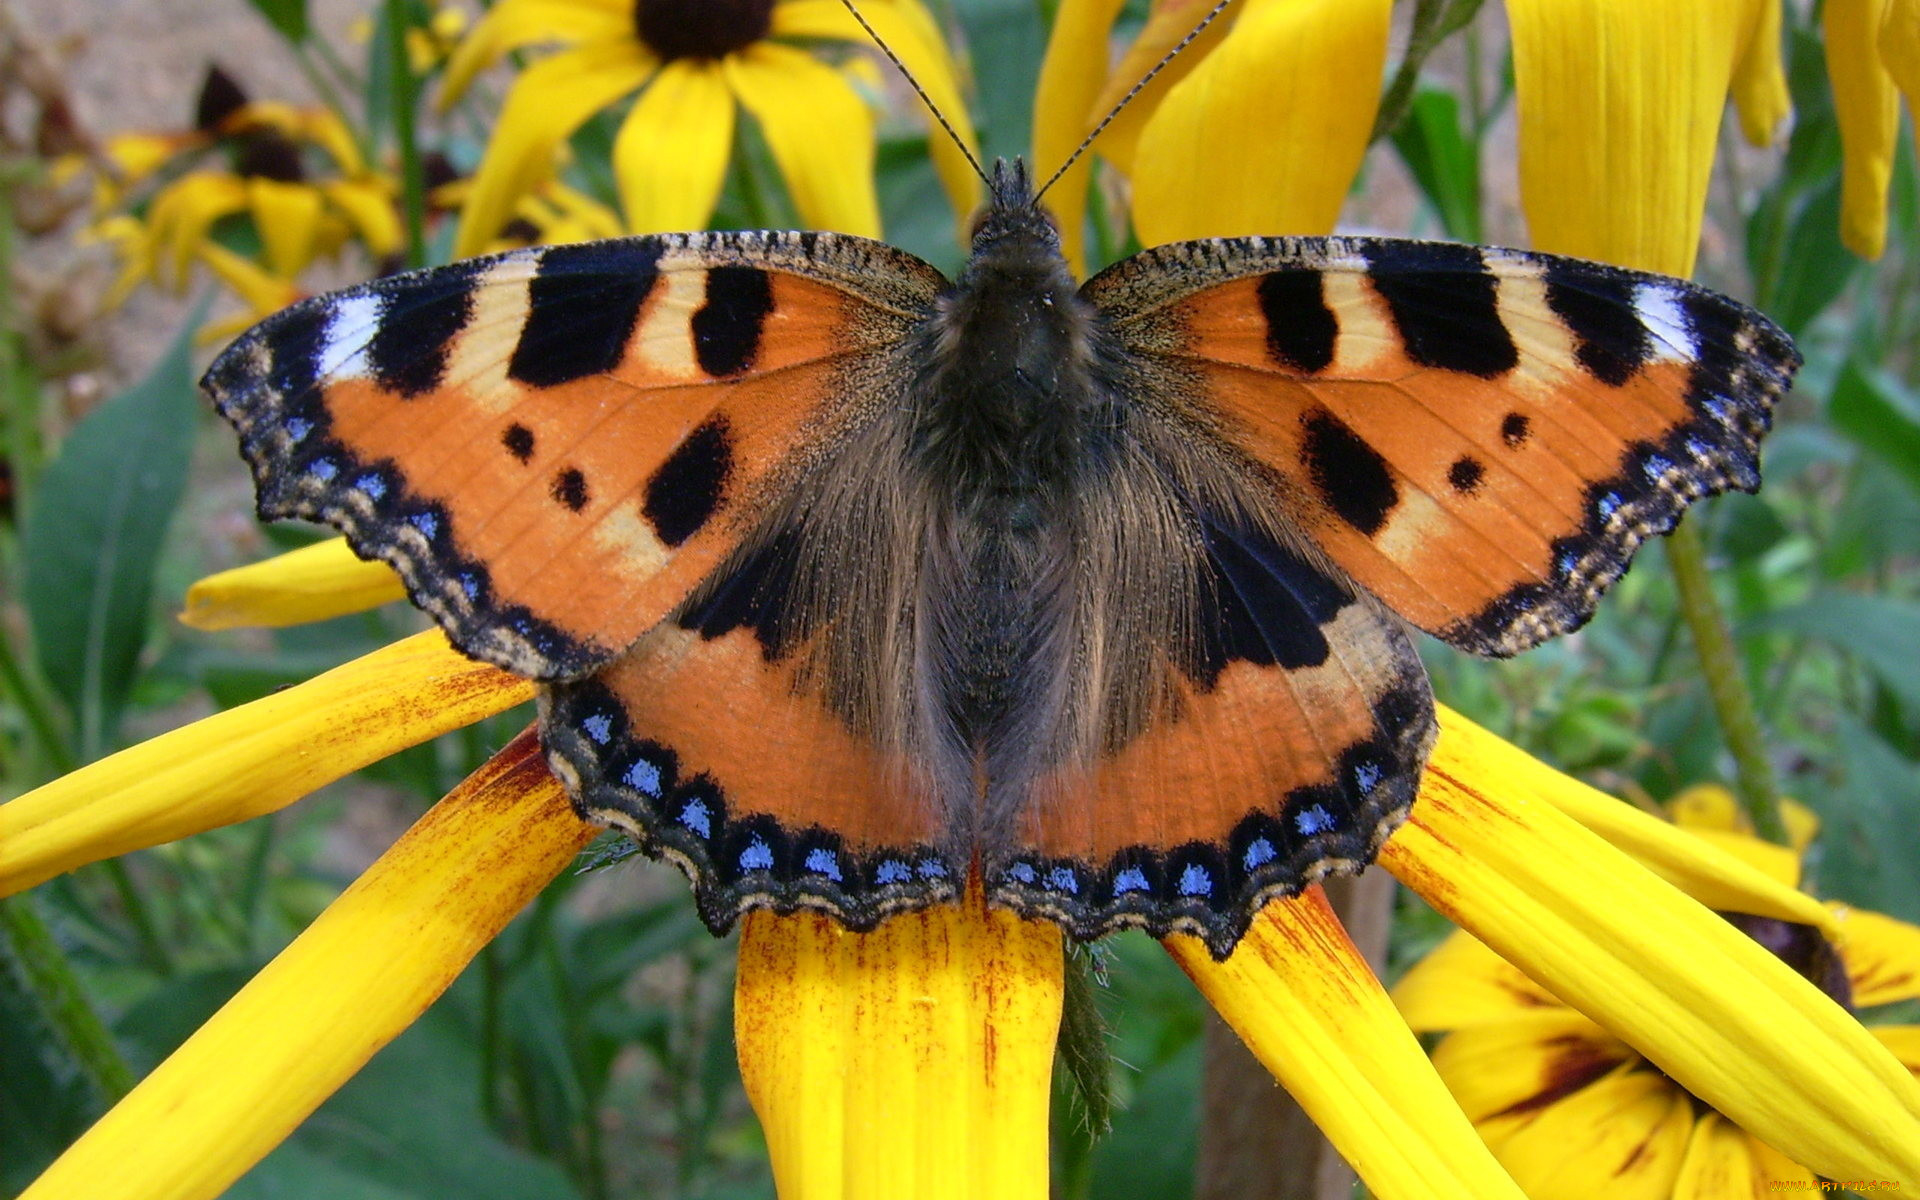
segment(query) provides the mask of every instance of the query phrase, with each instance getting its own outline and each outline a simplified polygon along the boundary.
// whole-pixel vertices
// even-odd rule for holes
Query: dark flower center
[[[1813,984],[1848,1011],[1853,1009],[1850,980],[1843,961],[1830,941],[1814,926],[1737,913],[1721,913],[1723,917]]]
[[[235,157],[235,173],[245,178],[264,178],[286,183],[297,183],[305,180],[299,147],[287,137],[271,129],[254,129],[240,137]]]
[[[634,20],[638,37],[663,60],[686,58],[716,59],[740,50],[765,37],[769,31],[774,0],[635,0]]]
[[[209,64],[196,104],[195,127],[203,132],[218,133],[225,121],[249,102],[246,93],[235,80],[217,65]]]

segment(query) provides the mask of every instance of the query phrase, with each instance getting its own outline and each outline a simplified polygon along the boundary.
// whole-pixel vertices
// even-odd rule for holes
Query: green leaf
[[[1477,149],[1462,130],[1458,99],[1449,92],[1425,88],[1415,95],[1406,118],[1392,134],[1393,144],[1438,215],[1449,238],[1476,243],[1483,240],[1479,206],[1480,184]]]
[[[1827,590],[1798,605],[1771,613],[1748,626],[1747,632],[1787,632],[1817,638],[1854,655],[1877,676],[1910,714],[1920,714],[1920,676],[1913,668],[1920,660],[1920,603],[1875,595]]]
[[[22,590],[39,665],[73,717],[81,757],[92,758],[106,750],[135,675],[148,628],[150,591],[166,528],[186,485],[198,400],[190,364],[191,334],[198,321],[191,321],[148,378],[96,409],[75,427],[42,477],[23,531],[24,578]]]
[[[1802,798],[1821,815],[1823,827],[1811,865],[1819,894],[1912,921],[1920,921],[1920,867],[1912,852],[1914,830],[1920,821],[1920,770],[1855,719],[1842,716],[1837,735],[1845,774],[1841,788],[1811,790]]]
[[[1828,405],[1828,415],[1833,424],[1864,447],[1900,471],[1912,486],[1920,490],[1920,400],[1880,371],[1870,371],[1849,360],[1841,369]]]
[[[288,41],[295,44],[303,43],[309,34],[307,0],[251,0],[253,7]]]

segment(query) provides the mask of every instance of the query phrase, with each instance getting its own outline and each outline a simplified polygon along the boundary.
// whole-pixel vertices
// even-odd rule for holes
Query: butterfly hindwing
[[[665,235],[528,250],[374,282],[292,307],[244,336],[211,367],[204,384],[240,435],[258,484],[261,516],[314,518],[340,527],[361,553],[386,559],[464,651],[536,679],[575,677],[609,661],[676,604],[739,540],[749,512],[830,442],[872,388],[861,386],[928,303],[940,281],[929,267],[877,243],[823,234]]]
[[[1158,380],[1154,393],[1191,408],[1223,438],[1273,471],[1284,514],[1357,582],[1422,629],[1470,651],[1505,656],[1582,625],[1644,539],[1671,529],[1688,503],[1717,492],[1758,486],[1758,443],[1799,359],[1785,335],[1756,311],[1681,281],[1546,255],[1457,245],[1354,238],[1274,238],[1187,242],[1149,250],[1097,276],[1085,289]]]

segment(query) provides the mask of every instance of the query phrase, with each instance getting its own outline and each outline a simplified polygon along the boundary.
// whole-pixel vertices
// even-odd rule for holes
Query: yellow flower
[[[1538,1200],[1628,1195],[1706,1200],[1750,1197],[1815,1180],[1815,1173],[1694,1097],[1686,1088],[1621,1040],[1567,1005],[1464,932],[1453,935],[1404,977],[1393,995],[1410,1025],[1423,1032],[1448,1032],[1433,1057],[1450,1088],[1522,1188]],[[1863,1010],[1920,997],[1920,928],[1877,914],[1833,905],[1831,931],[1769,917],[1730,915],[1727,920],[1843,1004]],[[1740,855],[1771,871],[1785,863],[1797,875],[1798,857],[1785,849],[1733,831],[1735,807],[1732,796],[1719,788],[1689,790],[1671,804],[1682,826],[1711,833],[1703,842]],[[1920,1025],[1869,1024],[1869,1031],[1909,1070],[1920,1074]],[[1801,810],[1794,823],[1807,829],[1810,815]]]
[[[478,253],[511,221],[517,202],[550,174],[555,150],[592,114],[638,92],[614,140],[612,162],[630,232],[656,232],[704,227],[718,199],[733,145],[736,103],[755,119],[805,226],[878,237],[881,225],[873,177],[875,134],[870,110],[844,75],[792,41],[872,44],[840,0],[502,0],[479,21],[448,63],[441,104],[453,104],[477,73],[513,50],[549,42],[567,46],[525,69],[511,88],[474,183],[455,245],[456,258]],[[915,0],[874,0],[862,13],[917,78],[969,146],[974,141],[951,64],[934,22]],[[978,201],[980,184],[962,152],[941,136],[928,145],[957,212],[967,214]]]
[[[1841,235],[1844,244],[1862,258],[1877,259],[1884,249],[1887,229],[1887,202],[1900,123],[1899,102],[1903,95],[1911,112],[1920,96],[1920,4],[1912,0],[1829,0],[1822,13],[1827,65],[1843,147]]]
[[[1415,817],[1383,850],[1388,869],[1664,1064],[1669,1072],[1830,1172],[1858,1176],[1920,1169],[1920,1087],[1820,993],[1634,859],[1687,889],[1787,920],[1832,927],[1838,918],[1731,855],[1678,850],[1686,835],[1569,780],[1447,712]],[[783,1197],[1046,1195],[1045,1116],[1062,965],[1056,929],[980,908],[977,901],[898,919],[871,936],[851,934],[820,918],[755,915],[743,922],[735,1026],[743,1072],[766,1131]],[[259,1158],[440,992],[493,933],[590,838],[523,738],[444,800],[273,964],[48,1171],[27,1196],[211,1197]],[[292,689],[153,739],[0,807],[0,895],[89,861],[268,812],[375,758],[526,699],[527,683],[462,658],[431,632]],[[1232,958],[1217,963],[1196,940],[1169,938],[1169,952],[1381,1196],[1515,1196],[1317,891],[1270,905]],[[329,543],[205,581],[188,598],[195,624],[290,623],[396,596],[392,574]],[[169,1138],[149,1136],[158,1113],[167,1113]]]
[[[618,214],[594,198],[551,177],[521,196],[514,206],[511,219],[502,226],[496,238],[481,249],[486,253],[536,245],[562,244],[617,237],[625,231]],[[459,179],[433,188],[428,202],[437,209],[460,211],[468,204],[473,188],[471,179]]]

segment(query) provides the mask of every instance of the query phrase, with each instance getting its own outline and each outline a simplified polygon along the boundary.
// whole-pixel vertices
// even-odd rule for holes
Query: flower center
[[[255,129],[247,132],[240,140],[235,159],[235,173],[244,178],[264,178],[286,183],[298,183],[304,180],[300,149],[293,141],[272,129]]]
[[[1816,927],[1782,920],[1735,913],[1721,913],[1723,917],[1789,966],[1850,1012],[1853,1008],[1850,982],[1844,963],[1835,948]]]
[[[635,0],[634,20],[638,37],[662,59],[697,58],[716,59],[740,50],[765,37],[769,31],[774,0]]]

